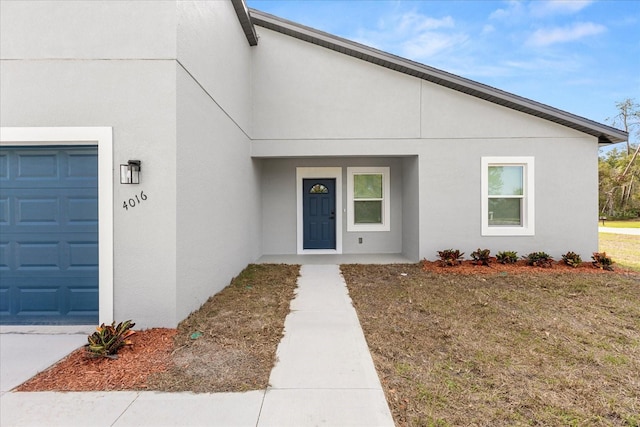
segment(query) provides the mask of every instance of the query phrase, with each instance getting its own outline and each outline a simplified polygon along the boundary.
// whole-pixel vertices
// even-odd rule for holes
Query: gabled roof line
[[[601,144],[624,142],[629,137],[626,132],[520,96],[410,60],[287,20],[253,9],[248,9],[253,24],[354,57],[359,59],[435,83],[454,90],[509,108],[554,122],[596,137]]]
[[[233,6],[241,26],[245,35],[250,46],[256,46],[258,43],[258,38],[253,25],[250,18],[249,11],[246,6],[243,0],[230,0]]]

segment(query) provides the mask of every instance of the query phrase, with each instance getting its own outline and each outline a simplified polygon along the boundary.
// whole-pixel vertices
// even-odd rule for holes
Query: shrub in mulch
[[[16,391],[84,391],[104,390],[105,391],[146,389],[146,381],[150,374],[166,371],[171,363],[171,353],[173,349],[173,341],[177,330],[164,328],[156,328],[136,332],[130,339],[132,343],[120,350],[118,359],[92,357],[83,346],[57,363],[16,388]]]
[[[526,260],[519,260],[515,262],[503,264],[497,261],[496,257],[490,257],[489,261],[489,265],[478,265],[476,261],[472,260],[465,260],[461,262],[453,268],[443,268],[442,264],[440,260],[434,261],[424,260],[420,263],[423,271],[436,273],[469,275],[480,274],[484,275],[497,274],[517,274],[546,273],[550,274],[564,272],[587,273],[600,274],[610,272],[605,269],[596,268],[589,262],[583,262],[574,267],[566,264],[562,261],[553,261],[547,264],[549,267],[534,266],[530,266]]]

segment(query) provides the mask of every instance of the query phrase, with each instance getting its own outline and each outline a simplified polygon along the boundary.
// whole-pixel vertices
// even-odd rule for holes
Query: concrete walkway
[[[0,399],[0,426],[133,426],[259,426],[390,426],[394,424],[357,317],[337,265],[303,265],[291,311],[285,321],[285,334],[277,350],[278,362],[271,372],[269,389],[242,393],[193,394],[189,393],[127,392],[58,393],[54,392],[24,393],[6,392],[6,388],[30,378],[31,374],[19,380],[5,381],[5,374],[29,359],[2,351],[2,395]],[[17,334],[1,334],[0,346],[14,347],[21,337]],[[40,345],[31,351],[23,346],[19,353],[42,352]],[[71,351],[79,345],[73,342],[60,346]]]
[[[631,235],[636,235],[640,236],[640,228],[626,228],[604,227],[600,227],[599,226],[598,231],[604,233],[620,234]]]

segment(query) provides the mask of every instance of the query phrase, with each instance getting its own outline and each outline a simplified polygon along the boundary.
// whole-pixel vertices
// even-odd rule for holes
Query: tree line
[[[599,203],[600,215],[612,218],[636,218],[640,216],[640,144],[636,141],[640,140],[640,104],[636,103],[634,99],[626,99],[616,103],[617,114],[606,120],[613,126],[628,132],[629,136],[625,147],[621,148],[616,147],[600,155],[598,164],[599,180]]]

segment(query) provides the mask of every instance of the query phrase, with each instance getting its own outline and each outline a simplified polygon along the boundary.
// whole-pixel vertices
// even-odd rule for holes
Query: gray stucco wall
[[[545,251],[556,257],[569,250],[579,252],[586,258],[597,249],[597,139],[580,132],[406,75],[398,73],[259,27],[260,43],[254,59],[254,117],[252,155],[258,158],[333,157],[353,159],[359,156],[403,157],[401,203],[391,209],[395,219],[402,215],[402,233],[394,237],[393,245],[368,248],[371,252],[398,249],[413,259],[435,257],[438,250],[454,247],[469,253],[479,247],[489,247],[492,251],[515,250],[522,254],[534,251]],[[481,237],[480,161],[483,156],[533,156],[535,160],[535,196],[536,236]],[[295,250],[291,227],[295,224],[295,206],[290,208],[295,196],[294,183],[279,176],[271,191],[278,192],[278,187],[288,193],[289,201],[278,206],[278,214],[270,212],[265,203],[265,222],[285,218],[293,224],[279,238],[289,243],[271,242],[279,237],[264,231],[265,254]],[[353,249],[346,234],[344,252]],[[292,169],[294,163],[288,160],[282,164]],[[370,243],[386,245],[371,238]]]
[[[229,2],[179,2],[179,17],[177,80],[177,238],[177,275],[176,279],[177,319],[181,319],[200,306],[210,296],[224,288],[235,275],[260,255],[260,204],[258,170],[250,156],[249,138],[244,127],[249,125],[250,113],[250,48]]]
[[[403,253],[402,243],[403,225],[403,159],[399,158],[362,157],[364,158],[274,159],[260,160],[262,166],[261,181],[262,207],[262,238],[264,254],[296,254],[296,214],[297,210],[296,193],[296,167],[342,167],[342,202],[343,206],[342,229],[343,253]],[[347,200],[346,186],[347,180],[347,167],[358,166],[390,166],[391,220],[391,229],[387,232],[348,232],[346,212]],[[358,242],[361,237],[362,243]]]
[[[0,126],[108,126],[113,128],[114,192],[111,202],[114,215],[114,319],[133,319],[140,328],[159,326],[172,327],[222,287],[248,263],[260,255],[259,223],[258,168],[249,155],[250,101],[250,50],[229,2],[121,1],[2,1],[0,5]],[[130,159],[142,159],[141,185],[120,185],[118,165]],[[147,200],[126,211],[122,203],[144,190]]]
[[[420,244],[419,235],[420,228],[419,203],[420,198],[419,179],[419,160],[417,156],[407,157],[402,159],[403,182],[402,185],[402,227],[403,232],[402,237],[402,252],[405,257],[417,261],[419,258]]]
[[[479,247],[492,249],[492,253],[505,250],[516,250],[521,256],[533,251],[544,251],[557,258],[570,250],[580,253],[586,260],[597,247],[597,145],[593,139],[588,137],[570,138],[531,138],[523,140],[467,140],[445,141],[449,150],[437,150],[436,146],[444,142],[428,142],[429,154],[420,157],[421,178],[420,183],[421,197],[420,256],[435,260],[437,250],[455,247],[464,251],[468,254]],[[480,209],[480,168],[481,156],[535,156],[535,203],[536,227],[534,236],[481,237]]]
[[[175,2],[65,2],[20,1],[16,2],[0,2],[0,94],[0,126],[113,126],[113,162],[115,168],[131,159],[140,159],[144,163],[140,186],[120,185],[118,172],[114,171],[112,204],[114,215],[114,241],[113,302],[115,319],[134,319],[138,327],[173,326],[176,322],[175,288],[176,266],[175,250],[176,244],[175,177],[176,89],[175,48]],[[124,210],[123,203],[143,190],[148,199],[132,209]]]
[[[1,71],[0,124],[4,126],[113,126],[114,167],[131,159],[140,159],[144,163],[140,186],[120,185],[118,173],[113,173],[114,251],[114,316],[118,319],[133,319],[140,327],[175,324],[175,258],[174,249],[176,244],[175,205],[176,192],[175,179],[175,64],[171,61],[71,61],[51,59],[38,61],[22,60],[3,62]],[[122,203],[140,192],[145,191],[148,200],[132,209],[125,210]]]

